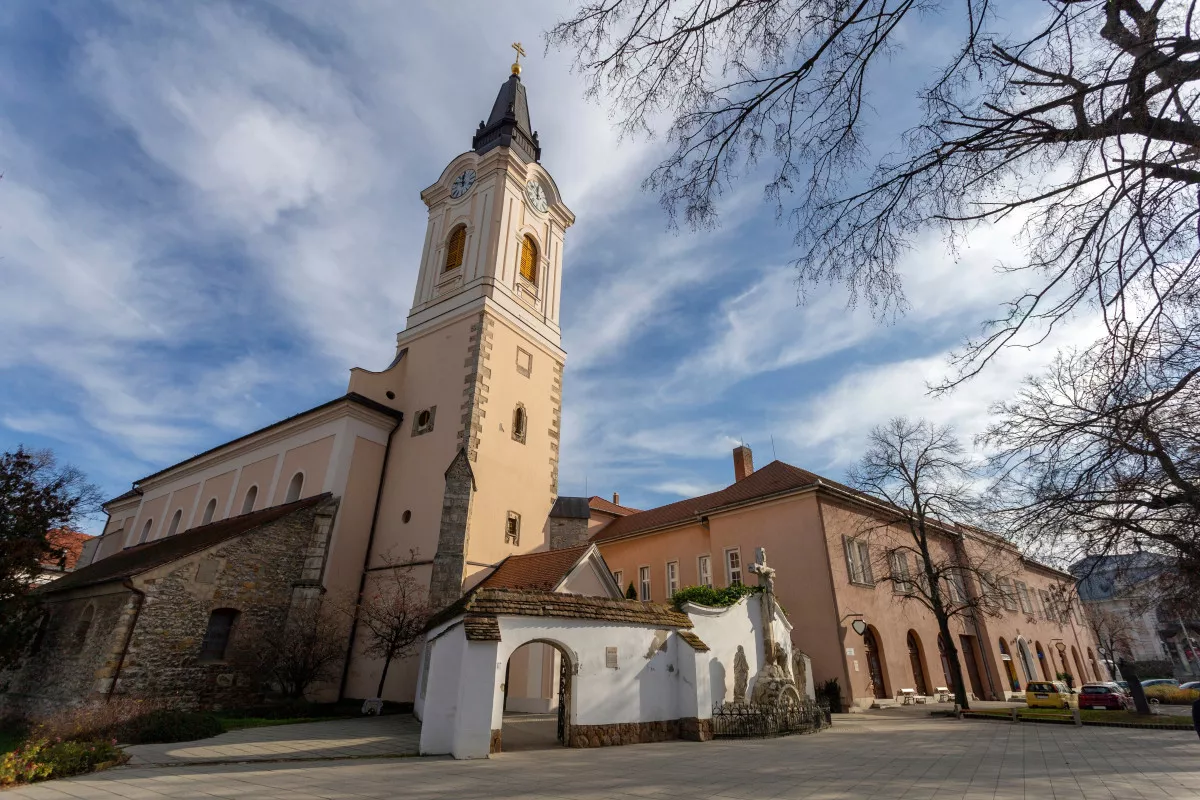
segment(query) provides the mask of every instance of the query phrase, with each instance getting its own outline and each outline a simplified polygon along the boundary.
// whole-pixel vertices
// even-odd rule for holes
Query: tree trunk
[[[1139,678],[1130,662],[1123,660],[1118,664],[1118,669],[1122,677],[1129,685],[1130,692],[1134,701],[1136,712],[1141,715],[1151,715],[1151,710]]]
[[[958,649],[954,641],[949,628],[949,618],[943,613],[935,610],[935,615],[945,647],[945,653],[949,670],[956,703],[963,709],[969,709],[969,701],[963,675],[963,669],[958,657]]]
[[[376,694],[376,698],[382,699],[382,696],[389,666],[393,656],[389,653],[385,658],[383,667]]]

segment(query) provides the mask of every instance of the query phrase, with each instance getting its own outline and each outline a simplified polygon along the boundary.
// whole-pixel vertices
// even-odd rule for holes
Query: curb
[[[1118,722],[1088,721],[1084,720],[1082,726],[1159,730],[1178,731],[1194,731],[1193,725]],[[1076,726],[1070,718],[1060,718],[1048,717],[1042,718],[1029,717],[1018,720],[1019,723],[1051,724]],[[992,714],[964,712],[962,718],[968,719],[995,721],[1011,723],[1013,719]]]

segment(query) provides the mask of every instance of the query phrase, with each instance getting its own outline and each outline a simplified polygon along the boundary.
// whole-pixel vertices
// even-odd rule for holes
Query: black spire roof
[[[531,128],[525,87],[515,72],[501,87],[488,120],[480,124],[471,144],[476,153],[482,154],[496,147],[502,146],[511,148],[527,160],[540,161],[540,147],[537,134]]]

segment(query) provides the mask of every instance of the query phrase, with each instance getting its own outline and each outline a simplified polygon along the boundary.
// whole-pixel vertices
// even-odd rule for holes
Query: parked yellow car
[[[1026,693],[1027,706],[1031,708],[1044,707],[1065,709],[1071,707],[1073,695],[1064,682],[1033,681],[1028,683]]]

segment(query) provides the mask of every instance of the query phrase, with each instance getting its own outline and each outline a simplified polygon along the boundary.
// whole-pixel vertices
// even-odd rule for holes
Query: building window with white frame
[[[1015,584],[1017,596],[1020,606],[1022,612],[1031,616],[1035,613],[1031,600],[1027,584],[1018,580]]]
[[[624,593],[625,587],[623,581],[623,571],[619,570],[612,573],[613,578],[619,589]]]
[[[725,551],[725,557],[727,573],[727,581],[729,586],[738,585],[742,585],[742,569],[739,548],[730,548]]]
[[[698,581],[700,586],[712,587],[712,581],[711,558],[709,555],[703,555],[698,557]]]
[[[901,550],[894,550],[889,554],[889,558],[894,594],[909,595],[913,594],[913,586],[907,553]]]
[[[649,566],[643,566],[639,568],[639,582],[640,586],[639,597],[642,601],[650,601],[651,597],[651,572]]]
[[[873,575],[870,562],[870,552],[867,542],[859,539],[844,537],[844,546],[849,578],[852,583],[868,586],[874,586]]]
[[[666,572],[667,594],[668,599],[674,595],[679,590],[678,561],[671,561],[666,563]]]

